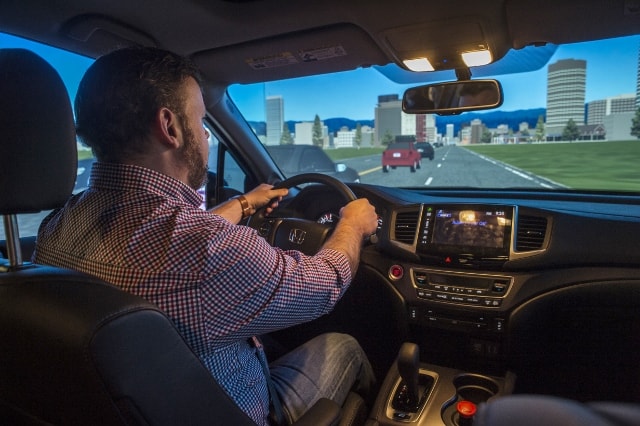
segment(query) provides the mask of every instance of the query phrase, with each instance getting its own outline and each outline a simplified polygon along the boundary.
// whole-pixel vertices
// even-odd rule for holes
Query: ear
[[[159,110],[156,116],[155,125],[155,133],[163,143],[175,148],[180,148],[181,132],[180,121],[175,113],[168,108],[164,107]]]

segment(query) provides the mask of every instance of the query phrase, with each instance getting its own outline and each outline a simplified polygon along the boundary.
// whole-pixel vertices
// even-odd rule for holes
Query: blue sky
[[[317,113],[321,118],[342,117],[354,119],[373,119],[373,111],[378,95],[396,93],[400,96],[406,87],[392,82],[373,68],[340,74],[340,79],[327,75],[291,80],[287,82],[271,82],[264,85],[236,86],[232,89],[232,97],[248,120],[264,121],[264,95],[282,95],[285,100],[285,120],[305,121],[311,121]],[[549,63],[567,58],[587,60],[586,102],[617,95],[635,93],[640,36],[563,46],[559,46]],[[505,94],[505,101],[501,109],[507,111],[519,109],[545,107],[546,101],[546,66],[537,71],[496,77],[502,82]],[[33,50],[52,64],[61,74],[73,101],[80,79],[93,60],[0,33],[0,47],[22,47]],[[340,102],[336,99],[357,99],[357,102]],[[306,94],[302,97],[293,94],[301,92]]]

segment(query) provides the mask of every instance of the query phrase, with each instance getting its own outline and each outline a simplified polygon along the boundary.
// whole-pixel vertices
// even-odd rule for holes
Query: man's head
[[[161,112],[168,111],[174,115],[174,125],[178,126],[184,142],[178,151],[187,162],[196,162],[195,168],[204,167],[196,154],[199,148],[193,146],[202,130],[202,116],[198,117],[196,124],[188,112],[194,96],[198,96],[201,104],[200,76],[196,67],[185,58],[165,50],[133,47],[115,51],[99,58],[87,71],[80,84],[75,101],[76,122],[77,132],[81,141],[91,148],[99,161],[122,163],[147,154],[150,150],[150,136]],[[189,177],[191,187],[197,185],[195,181],[203,177]],[[195,176],[203,173],[199,170],[195,170]]]

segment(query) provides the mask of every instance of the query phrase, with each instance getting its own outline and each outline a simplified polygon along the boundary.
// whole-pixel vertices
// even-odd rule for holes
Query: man
[[[259,359],[265,354],[255,336],[314,319],[330,311],[346,290],[357,267],[363,238],[375,232],[378,218],[368,200],[360,199],[345,205],[333,234],[314,257],[272,247],[252,229],[237,223],[263,206],[268,214],[288,191],[263,184],[238,199],[229,200],[208,212],[199,209],[202,199],[196,190],[204,184],[207,170],[208,135],[202,124],[206,113],[196,68],[185,59],[170,52],[149,48],[125,48],[99,58],[87,71],[80,84],[75,102],[77,134],[96,156],[88,190],[72,197],[64,207],[45,218],[39,231],[34,261],[84,271],[147,299],[166,311],[199,357],[230,396],[257,424],[267,424],[270,410],[268,384]],[[366,390],[373,380],[371,368],[360,346],[350,336],[335,333],[319,336],[270,365],[276,395],[270,395],[274,405],[281,400],[287,422],[297,420],[319,397],[328,397],[341,404],[354,385]]]

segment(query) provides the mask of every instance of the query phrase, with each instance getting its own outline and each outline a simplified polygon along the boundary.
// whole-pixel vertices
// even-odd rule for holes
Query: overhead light
[[[464,62],[468,67],[486,65],[492,62],[492,56],[490,50],[480,50],[478,51],[465,52],[461,54],[461,55]]]
[[[403,60],[404,65],[410,70],[415,72],[419,72],[434,71],[434,68],[429,61],[425,58],[417,58],[411,59]]]

